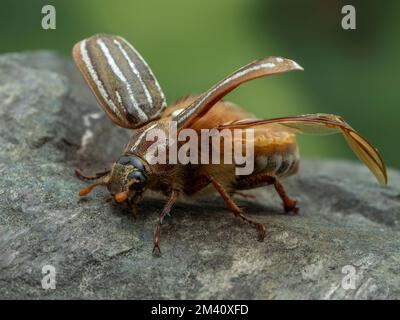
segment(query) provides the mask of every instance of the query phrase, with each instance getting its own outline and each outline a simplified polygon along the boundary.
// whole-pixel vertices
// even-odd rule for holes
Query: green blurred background
[[[118,34],[129,40],[142,54],[151,66],[165,92],[169,103],[188,93],[200,93],[235,69],[255,59],[271,55],[277,55],[292,58],[305,68],[305,72],[287,74],[261,79],[245,85],[229,95],[228,99],[243,106],[260,117],[269,117],[318,112],[339,114],[378,147],[389,165],[398,167],[397,121],[400,115],[399,71],[400,67],[400,1],[388,0],[384,2],[368,1],[308,0],[299,1],[267,0],[145,0],[83,0],[53,1],[25,0],[2,0],[0,14],[0,53],[25,50],[50,49],[69,57],[73,44],[83,38],[99,32]],[[340,136],[301,136],[300,141],[302,154],[308,157],[355,158]],[[41,7],[46,4],[53,4],[57,11],[57,30],[42,30],[41,25]],[[342,30],[341,25],[341,7],[346,4],[354,4],[357,14],[357,30]]]

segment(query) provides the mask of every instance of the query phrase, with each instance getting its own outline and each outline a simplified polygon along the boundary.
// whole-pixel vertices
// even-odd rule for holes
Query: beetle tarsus
[[[161,255],[161,251],[160,248],[158,244],[154,244],[153,250],[152,252],[153,256],[158,257],[162,256]]]
[[[282,200],[284,209],[286,213],[292,212],[295,214],[297,214],[299,210],[300,209],[296,206],[297,202],[297,201],[290,198],[287,193],[284,187],[277,178],[274,178],[274,185],[275,189]]]
[[[161,226],[159,222],[156,227],[156,229],[154,235],[153,247],[152,254],[157,257],[161,256],[161,251],[159,246],[160,238],[160,230]]]
[[[263,241],[265,237],[266,230],[264,224],[258,222],[246,216],[243,212],[229,195],[228,193],[222,185],[212,177],[208,177],[215,188],[219,193],[235,216],[240,218],[248,224],[254,226],[257,230],[259,234],[259,241]]]

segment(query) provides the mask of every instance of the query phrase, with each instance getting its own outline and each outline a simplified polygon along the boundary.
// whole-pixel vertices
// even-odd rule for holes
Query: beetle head
[[[117,202],[122,202],[126,200],[131,193],[142,193],[146,187],[148,179],[143,159],[134,155],[123,155],[114,163],[111,172],[109,181],[107,187],[110,192],[113,196]]]

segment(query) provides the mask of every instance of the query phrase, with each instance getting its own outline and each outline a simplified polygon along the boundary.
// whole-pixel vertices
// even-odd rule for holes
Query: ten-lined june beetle
[[[79,191],[81,196],[88,194],[95,186],[106,186],[116,202],[129,204],[135,212],[136,204],[146,189],[156,190],[168,197],[155,231],[154,239],[153,254],[159,254],[160,228],[166,215],[170,213],[172,207],[179,197],[218,192],[234,214],[258,229],[260,241],[265,237],[265,226],[246,216],[230,196],[235,193],[240,194],[240,190],[255,188],[267,185],[273,185],[283,202],[285,212],[298,212],[296,201],[288,197],[280,179],[294,174],[298,171],[299,157],[295,134],[304,132],[317,134],[341,133],[357,156],[371,171],[382,185],[387,183],[387,174],[383,160],[378,151],[339,116],[327,114],[312,114],[269,119],[256,119],[234,104],[221,100],[225,95],[243,83],[261,77],[296,70],[303,70],[298,64],[291,60],[278,57],[271,57],[255,61],[241,68],[198,96],[190,96],[182,99],[167,108],[165,98],[160,86],[149,67],[137,51],[125,40],[118,36],[99,34],[78,42],[73,49],[73,58],[87,83],[106,113],[114,123],[123,128],[136,129],[124,152],[109,170],[90,177],[84,175],[77,169],[77,175],[83,179],[99,181]],[[178,132],[190,128],[198,135],[204,129],[231,130],[249,128],[253,129],[254,155],[254,169],[249,175],[236,175],[234,163],[211,164],[194,162],[185,163],[153,163],[149,157],[148,150],[152,143],[145,137],[154,129],[168,134],[172,122]],[[163,153],[168,160],[170,144],[161,146],[156,152]],[[229,143],[245,144],[246,138],[234,136]],[[174,142],[180,145],[186,141]]]

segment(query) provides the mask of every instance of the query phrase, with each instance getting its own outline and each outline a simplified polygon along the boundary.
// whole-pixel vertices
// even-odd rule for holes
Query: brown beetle
[[[317,134],[341,133],[357,156],[371,171],[382,185],[387,183],[387,174],[383,160],[378,151],[339,116],[327,114],[312,114],[269,119],[257,119],[234,104],[221,100],[225,95],[243,83],[261,77],[296,70],[303,70],[298,64],[291,60],[278,57],[271,57],[253,62],[241,68],[215,85],[203,94],[184,98],[167,108],[164,95],[154,75],[140,54],[125,40],[118,36],[99,34],[78,42],[73,49],[73,58],[91,89],[106,113],[114,123],[123,128],[136,129],[123,154],[112,166],[111,170],[100,173],[93,177],[87,177],[77,170],[77,175],[84,179],[99,181],[79,191],[81,196],[88,194],[95,186],[106,186],[116,202],[121,203],[126,202],[135,210],[137,202],[146,189],[156,190],[167,196],[167,201],[161,213],[154,237],[153,254],[159,254],[160,229],[165,216],[169,214],[173,205],[180,196],[204,195],[217,191],[234,214],[255,227],[259,233],[259,239],[263,241],[265,234],[265,226],[246,216],[230,196],[243,190],[269,185],[273,185],[281,198],[286,212],[298,212],[296,201],[288,197],[280,179],[298,172],[299,156],[295,134],[304,132]],[[149,150],[153,143],[146,136],[156,129],[168,135],[171,128],[171,123],[175,123],[177,132],[181,132],[185,129],[191,129],[199,135],[203,129],[212,129],[232,131],[236,129],[253,129],[252,141],[254,145],[254,169],[249,175],[238,175],[235,170],[237,163],[206,164],[193,161],[185,164],[179,163],[153,163]],[[248,138],[232,135],[228,143],[244,145]],[[169,159],[170,144],[158,148],[156,153],[164,153],[165,158]],[[182,145],[186,141],[179,141],[175,144]]]

